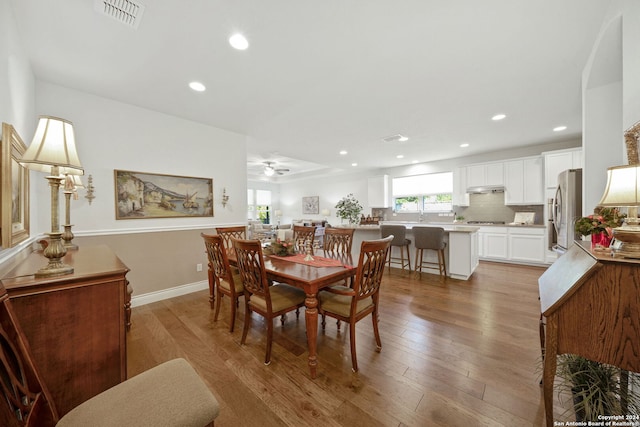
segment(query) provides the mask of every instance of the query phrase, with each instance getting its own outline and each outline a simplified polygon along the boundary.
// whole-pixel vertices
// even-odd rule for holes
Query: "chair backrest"
[[[300,241],[308,241],[312,248],[315,236],[315,226],[305,226],[293,225],[293,240],[296,247],[299,252],[302,249],[298,247]]]
[[[58,414],[50,394],[36,369],[27,340],[21,328],[13,311],[6,289],[0,283],[0,383],[2,395],[2,401],[0,405],[0,425],[10,427],[16,426],[27,427],[54,426],[58,420]]]
[[[385,265],[393,236],[389,236],[380,240],[364,241],[361,244],[360,255],[355,278],[352,286],[356,295],[352,302],[352,313],[354,312],[358,301],[370,297],[377,297],[378,292],[383,275]]]
[[[323,247],[325,254],[338,255],[351,254],[354,233],[355,229],[353,228],[325,228],[324,235]]]
[[[202,233],[200,234],[203,238],[208,257],[209,271],[218,286],[220,279],[226,280],[230,284],[230,289],[234,292],[235,288],[226,249],[224,246],[224,240],[222,235],[209,235]]]
[[[444,239],[445,235],[444,229],[441,227],[421,226],[423,227],[413,227],[412,229],[415,241],[415,248],[430,249],[440,250],[445,248],[445,243]]]
[[[233,242],[236,253],[237,265],[244,289],[246,298],[253,294],[263,298],[266,302],[268,311],[271,311],[271,302],[269,290],[269,285],[266,273],[261,242],[256,240],[240,240],[234,239]]]
[[[381,233],[381,237],[385,238],[393,234],[394,238],[390,245],[404,245],[406,238],[406,227],[403,225],[388,224],[384,224],[380,226]]]
[[[231,227],[216,227],[216,233],[222,237],[223,241],[224,248],[228,251],[233,251],[233,245],[231,239],[246,239],[247,226],[233,226]]]

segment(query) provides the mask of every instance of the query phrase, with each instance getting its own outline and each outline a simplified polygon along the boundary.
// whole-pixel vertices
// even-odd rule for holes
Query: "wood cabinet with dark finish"
[[[597,362],[613,365],[628,371],[640,372],[640,275],[640,260],[613,258],[610,253],[591,250],[589,242],[577,242],[548,269],[539,279],[541,311],[547,327],[541,329],[541,341],[544,357],[543,386],[546,420],[547,426],[553,426],[553,384],[557,366],[557,355],[566,353],[575,354]]]
[[[32,274],[48,261],[40,252],[33,252],[27,259],[5,275],[2,282],[9,294],[12,305],[30,345],[35,363],[50,391],[61,417],[79,404],[126,379],[126,335],[130,297],[126,275],[129,270],[107,246],[81,247],[77,250],[69,251],[63,261],[74,268],[73,274],[36,279]]]

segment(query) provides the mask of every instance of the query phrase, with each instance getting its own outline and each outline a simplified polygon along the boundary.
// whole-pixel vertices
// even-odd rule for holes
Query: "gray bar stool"
[[[445,233],[443,227],[419,226],[412,229],[414,235],[416,252],[415,267],[416,272],[422,273],[422,267],[435,269],[437,267],[441,276],[444,275],[446,278],[446,266],[444,250],[446,246],[444,239]],[[435,250],[438,257],[438,262],[423,261],[423,253],[425,249],[428,250]]]
[[[394,236],[390,246],[387,262],[390,269],[392,263],[399,265],[404,270],[407,265],[410,272],[411,270],[409,247],[411,243],[411,240],[406,238],[406,227],[403,225],[398,225],[384,224],[380,226],[381,233],[381,237],[385,238],[391,235]],[[394,247],[399,247],[400,251],[400,257],[393,257],[392,252]],[[406,260],[405,257],[405,248],[406,250]]]

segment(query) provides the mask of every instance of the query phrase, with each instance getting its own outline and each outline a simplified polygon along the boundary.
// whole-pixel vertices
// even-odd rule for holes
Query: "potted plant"
[[[625,214],[621,214],[617,208],[601,208],[598,213],[577,219],[574,226],[576,232],[583,236],[592,236],[592,243],[608,247],[613,235],[613,228],[621,226],[626,216]]]
[[[341,199],[335,206],[336,210],[336,215],[342,219],[346,219],[350,222],[348,223],[353,225],[358,223],[360,219],[360,215],[363,208],[353,194],[351,193]]]
[[[575,411],[576,421],[600,421],[604,415],[617,415],[638,414],[640,410],[640,400],[637,384],[630,385],[629,379],[636,383],[635,377],[627,372],[616,367],[592,361],[583,357],[571,354],[565,354],[558,357],[558,364],[557,375],[559,379],[554,386],[558,392],[571,392],[573,403],[572,407]]]

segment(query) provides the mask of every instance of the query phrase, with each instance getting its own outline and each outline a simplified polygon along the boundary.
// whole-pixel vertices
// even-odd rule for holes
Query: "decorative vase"
[[[602,232],[598,233],[591,234],[591,238],[592,248],[595,248],[596,246],[609,247],[611,242],[611,238],[607,233]]]

